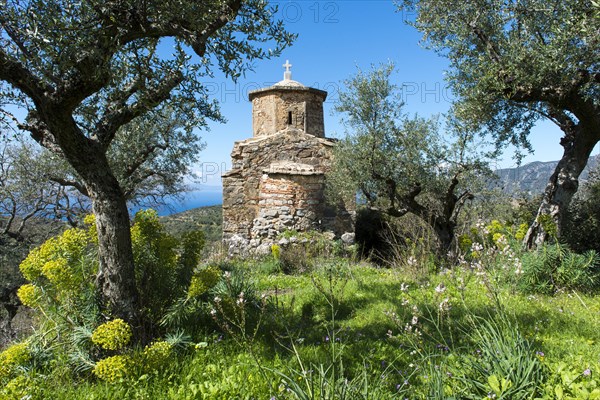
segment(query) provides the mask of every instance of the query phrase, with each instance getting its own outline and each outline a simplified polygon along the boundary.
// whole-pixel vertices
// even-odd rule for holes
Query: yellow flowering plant
[[[17,295],[22,304],[26,306],[31,308],[35,308],[39,303],[42,293],[41,289],[35,285],[31,284],[24,284],[17,290]]]
[[[30,253],[20,265],[20,269],[23,275],[29,282],[22,286],[17,293],[23,305],[40,310],[40,320],[50,323],[49,328],[53,326],[59,329],[54,332],[59,337],[61,330],[71,330],[73,326],[57,326],[58,323],[63,324],[68,321],[91,322],[96,320],[97,316],[89,311],[96,309],[94,298],[95,294],[94,279],[98,269],[97,250],[88,231],[77,228],[73,228],[64,231],[61,235],[51,238]],[[68,319],[64,319],[64,315],[69,315]]]
[[[201,271],[194,277],[193,271],[197,267],[204,242],[204,235],[200,232],[187,232],[180,240],[167,233],[160,221],[156,210],[140,210],[134,217],[131,233],[138,288],[140,303],[144,305],[145,317],[152,322],[160,321],[166,311],[182,294],[194,296],[213,287],[210,271]]]
[[[124,379],[131,375],[132,364],[130,356],[125,355],[117,355],[105,358],[98,361],[93,369],[93,373],[100,379],[110,383],[114,383]]]
[[[129,324],[121,319],[116,319],[99,325],[92,334],[91,339],[93,343],[106,350],[119,350],[128,345],[132,337],[132,330]]]
[[[34,379],[25,375],[19,375],[7,382],[5,386],[0,391],[0,399],[35,399],[39,398],[38,388]]]
[[[43,335],[44,343],[53,349],[54,361],[60,360],[81,371],[89,370],[97,358],[109,352],[118,352],[119,356],[133,357],[135,353],[129,347],[132,340],[132,327],[119,318],[99,325],[103,318],[98,307],[96,281],[99,266],[96,218],[92,215],[84,217],[84,228],[72,228],[50,239],[30,252],[19,267],[27,282],[18,291],[18,296],[23,305],[34,308],[40,324],[39,334]],[[133,220],[131,234],[134,257],[135,279],[144,318],[149,329],[156,335],[164,333],[165,326],[160,325],[162,318],[172,305],[181,299],[199,296],[214,287],[221,278],[221,272],[217,266],[197,270],[204,243],[204,234],[199,231],[186,233],[180,239],[170,235],[162,225],[155,210],[145,210],[137,213]],[[108,381],[119,380],[133,373],[128,368],[128,358],[108,358],[98,361],[92,372],[99,378]],[[170,345],[157,341],[142,352],[144,358],[154,363],[170,351]],[[1,368],[3,372],[12,371],[4,361]]]
[[[218,267],[214,266],[207,266],[194,273],[191,280],[190,285],[188,289],[188,298],[198,297],[207,292],[211,289],[218,283],[221,278],[222,273]]]
[[[139,364],[143,366],[144,372],[149,372],[160,369],[166,365],[167,365],[173,351],[172,344],[166,341],[158,340],[145,347],[141,355],[142,362]]]
[[[84,217],[83,223],[88,227],[87,233],[90,240],[96,245],[98,244],[97,228],[95,215],[93,214],[89,214]]]
[[[7,378],[13,374],[18,366],[22,366],[28,363],[31,359],[31,353],[27,342],[20,342],[22,343],[17,343],[10,346],[0,353],[0,379]]]
[[[271,253],[272,255],[275,260],[279,260],[281,253],[281,249],[279,245],[276,244],[272,244],[274,245],[271,245]]]

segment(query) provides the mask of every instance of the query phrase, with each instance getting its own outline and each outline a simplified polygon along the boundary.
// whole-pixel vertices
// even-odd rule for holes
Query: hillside
[[[161,219],[169,233],[178,236],[185,232],[197,229],[204,231],[207,242],[219,242],[222,237],[222,205],[201,207],[162,217]]]
[[[559,161],[541,162],[537,161],[514,168],[500,169],[494,172],[498,175],[498,184],[504,192],[509,194],[522,193],[529,195],[541,194],[544,190],[549,179]],[[598,165],[600,161],[600,155],[590,157],[586,168],[581,175],[580,180],[580,184],[586,181],[590,171],[594,170]]]

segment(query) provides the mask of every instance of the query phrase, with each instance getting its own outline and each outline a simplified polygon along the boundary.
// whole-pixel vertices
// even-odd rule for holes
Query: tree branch
[[[156,144],[147,146],[144,150],[135,157],[130,165],[128,165],[125,171],[124,178],[127,179],[131,177],[138,169],[148,158],[152,154],[158,149],[165,150],[168,148],[169,145],[168,142],[164,144]]]
[[[16,216],[17,212],[16,204],[15,200],[11,197],[10,198],[11,204],[8,221],[7,220],[6,225],[2,232],[3,234],[7,234],[9,233]]]
[[[155,107],[165,100],[169,99],[171,91],[183,81],[184,77],[181,71],[174,71],[171,75],[154,88],[150,89],[140,97],[136,103],[129,105],[125,102],[129,98],[127,94],[116,101],[111,103],[106,107],[107,111],[102,117],[96,132],[96,137],[102,147],[106,150],[112,141],[119,128],[149,110]]]
[[[242,0],[230,0],[221,9],[211,22],[199,33],[195,33],[193,28],[186,20],[172,20],[162,24],[154,22],[138,7],[125,10],[111,3],[95,7],[96,11],[102,20],[103,28],[99,31],[94,33],[97,37],[92,51],[77,60],[74,67],[80,73],[59,87],[57,98],[61,105],[68,110],[72,110],[76,107],[85,99],[102,88],[110,78],[110,61],[119,49],[135,40],[147,38],[178,37],[185,37],[198,56],[203,57],[206,52],[206,43],[208,39],[237,15],[242,5]]]
[[[420,204],[416,201],[416,197],[422,192],[422,186],[417,183],[409,192],[402,196],[396,193],[394,194],[394,198],[391,205],[386,212],[391,216],[396,217],[400,217],[410,212],[411,213],[424,217],[427,215],[426,209]],[[402,205],[402,209],[395,206],[395,201]]]
[[[5,49],[0,48],[0,80],[5,81],[15,88],[23,92],[37,104],[43,103],[47,98],[48,94],[53,93],[53,88],[45,84],[37,77],[24,67],[21,63],[10,58],[4,50]]]
[[[495,44],[491,40],[487,34],[477,25],[475,21],[468,23],[473,33],[485,47],[490,57],[496,64],[501,65],[501,58],[500,53]]]
[[[64,157],[64,153],[62,147],[57,142],[55,137],[50,132],[47,126],[37,116],[37,111],[31,110],[28,115],[29,123],[17,123],[17,128],[30,132],[32,138],[42,146],[59,155]]]
[[[40,190],[40,195],[38,196],[33,208],[31,211],[21,218],[21,221],[17,229],[16,234],[22,237],[22,232],[24,228],[27,221],[38,213],[44,210],[46,208],[42,205],[43,203],[44,197],[43,193],[43,189]]]
[[[472,200],[476,197],[470,192],[471,191],[465,190],[458,198],[455,204],[453,212],[450,218],[451,222],[456,225],[457,223],[458,216],[463,207],[466,203],[467,201]]]
[[[48,179],[62,186],[67,187],[72,187],[78,191],[83,195],[87,197],[89,197],[89,193],[86,187],[79,182],[72,180],[65,179],[61,177],[51,175],[47,175],[47,179]]]
[[[146,197],[152,193],[142,194],[140,192],[140,188],[137,186],[139,185],[151,177],[157,176],[163,179],[163,183],[168,181],[169,177],[163,173],[159,171],[147,170],[136,177],[130,179],[128,187],[124,188],[124,195],[128,200],[132,199],[135,194],[137,198],[138,197]],[[160,186],[165,187],[162,185],[153,185],[158,188]],[[163,196],[163,192],[161,192],[160,196]],[[153,196],[157,195],[154,192]]]

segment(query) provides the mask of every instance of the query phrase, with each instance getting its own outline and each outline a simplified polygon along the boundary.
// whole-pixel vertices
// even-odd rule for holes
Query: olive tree
[[[452,249],[459,213],[465,203],[474,198],[472,187],[474,174],[488,170],[486,165],[472,148],[473,138],[456,119],[448,119],[447,125],[454,134],[446,137],[440,133],[440,124],[437,117],[427,119],[419,116],[409,116],[403,113],[399,88],[390,81],[394,65],[381,65],[366,73],[361,71],[345,82],[345,91],[340,92],[335,110],[342,114],[347,136],[336,145],[332,172],[327,176],[331,194],[349,198],[354,197],[357,191],[368,207],[377,209],[393,217],[401,217],[410,213],[419,218],[432,229],[438,239],[440,253],[444,255]]]
[[[98,230],[100,267],[97,278],[100,305],[108,313],[121,317],[137,326],[140,308],[135,283],[126,193],[111,165],[110,148],[118,144],[123,133],[121,128],[165,104],[190,124],[202,126],[208,118],[219,119],[216,105],[208,99],[202,80],[217,66],[225,75],[235,79],[251,67],[254,60],[276,55],[294,39],[274,17],[274,11],[264,0],[205,0],[201,1],[175,0],[89,0],[78,2],[66,0],[0,0],[0,103],[3,119],[67,162],[75,172],[91,202]]]
[[[469,120],[483,132],[493,136],[499,149],[508,143],[527,149],[531,149],[528,137],[536,121],[546,119],[555,123],[564,133],[560,141],[564,153],[548,183],[537,216],[549,215],[561,231],[565,212],[578,187],[578,179],[594,147],[600,139],[600,4],[595,0],[470,0],[459,2],[447,0],[402,0],[399,5],[402,10],[417,12],[416,20],[411,23],[424,34],[424,43],[449,59],[450,65],[447,78],[458,99],[454,107],[457,115]],[[530,246],[541,243],[548,238],[537,218],[524,240]]]
[[[166,205],[169,199],[177,198],[188,188],[187,183],[196,177],[190,167],[198,160],[199,152],[203,147],[199,136],[192,132],[193,127],[179,115],[174,114],[169,107],[159,107],[123,126],[108,150],[107,155],[111,167],[130,205],[155,207]],[[66,222],[72,226],[78,226],[83,215],[91,210],[87,189],[76,172],[65,160],[27,138],[20,136],[14,137],[7,132],[0,139],[0,216],[5,217],[0,223],[0,233],[22,240],[24,227],[34,217]]]
[[[26,226],[32,219],[59,220],[75,224],[79,213],[86,207],[86,200],[69,188],[47,179],[46,175],[48,170],[56,170],[52,162],[42,155],[44,151],[29,141],[23,141],[16,137],[11,140],[0,137],[0,242],[3,234],[19,241],[25,241],[29,236],[24,231]],[[47,230],[52,231],[49,224]]]

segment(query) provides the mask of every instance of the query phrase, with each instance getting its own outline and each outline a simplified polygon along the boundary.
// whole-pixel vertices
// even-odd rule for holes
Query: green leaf
[[[554,390],[557,400],[559,400],[563,399],[564,395],[564,393],[563,389],[561,385],[556,385],[554,389]]]
[[[498,395],[502,393],[499,380],[497,376],[496,375],[492,375],[488,377],[488,384],[493,391]]]

